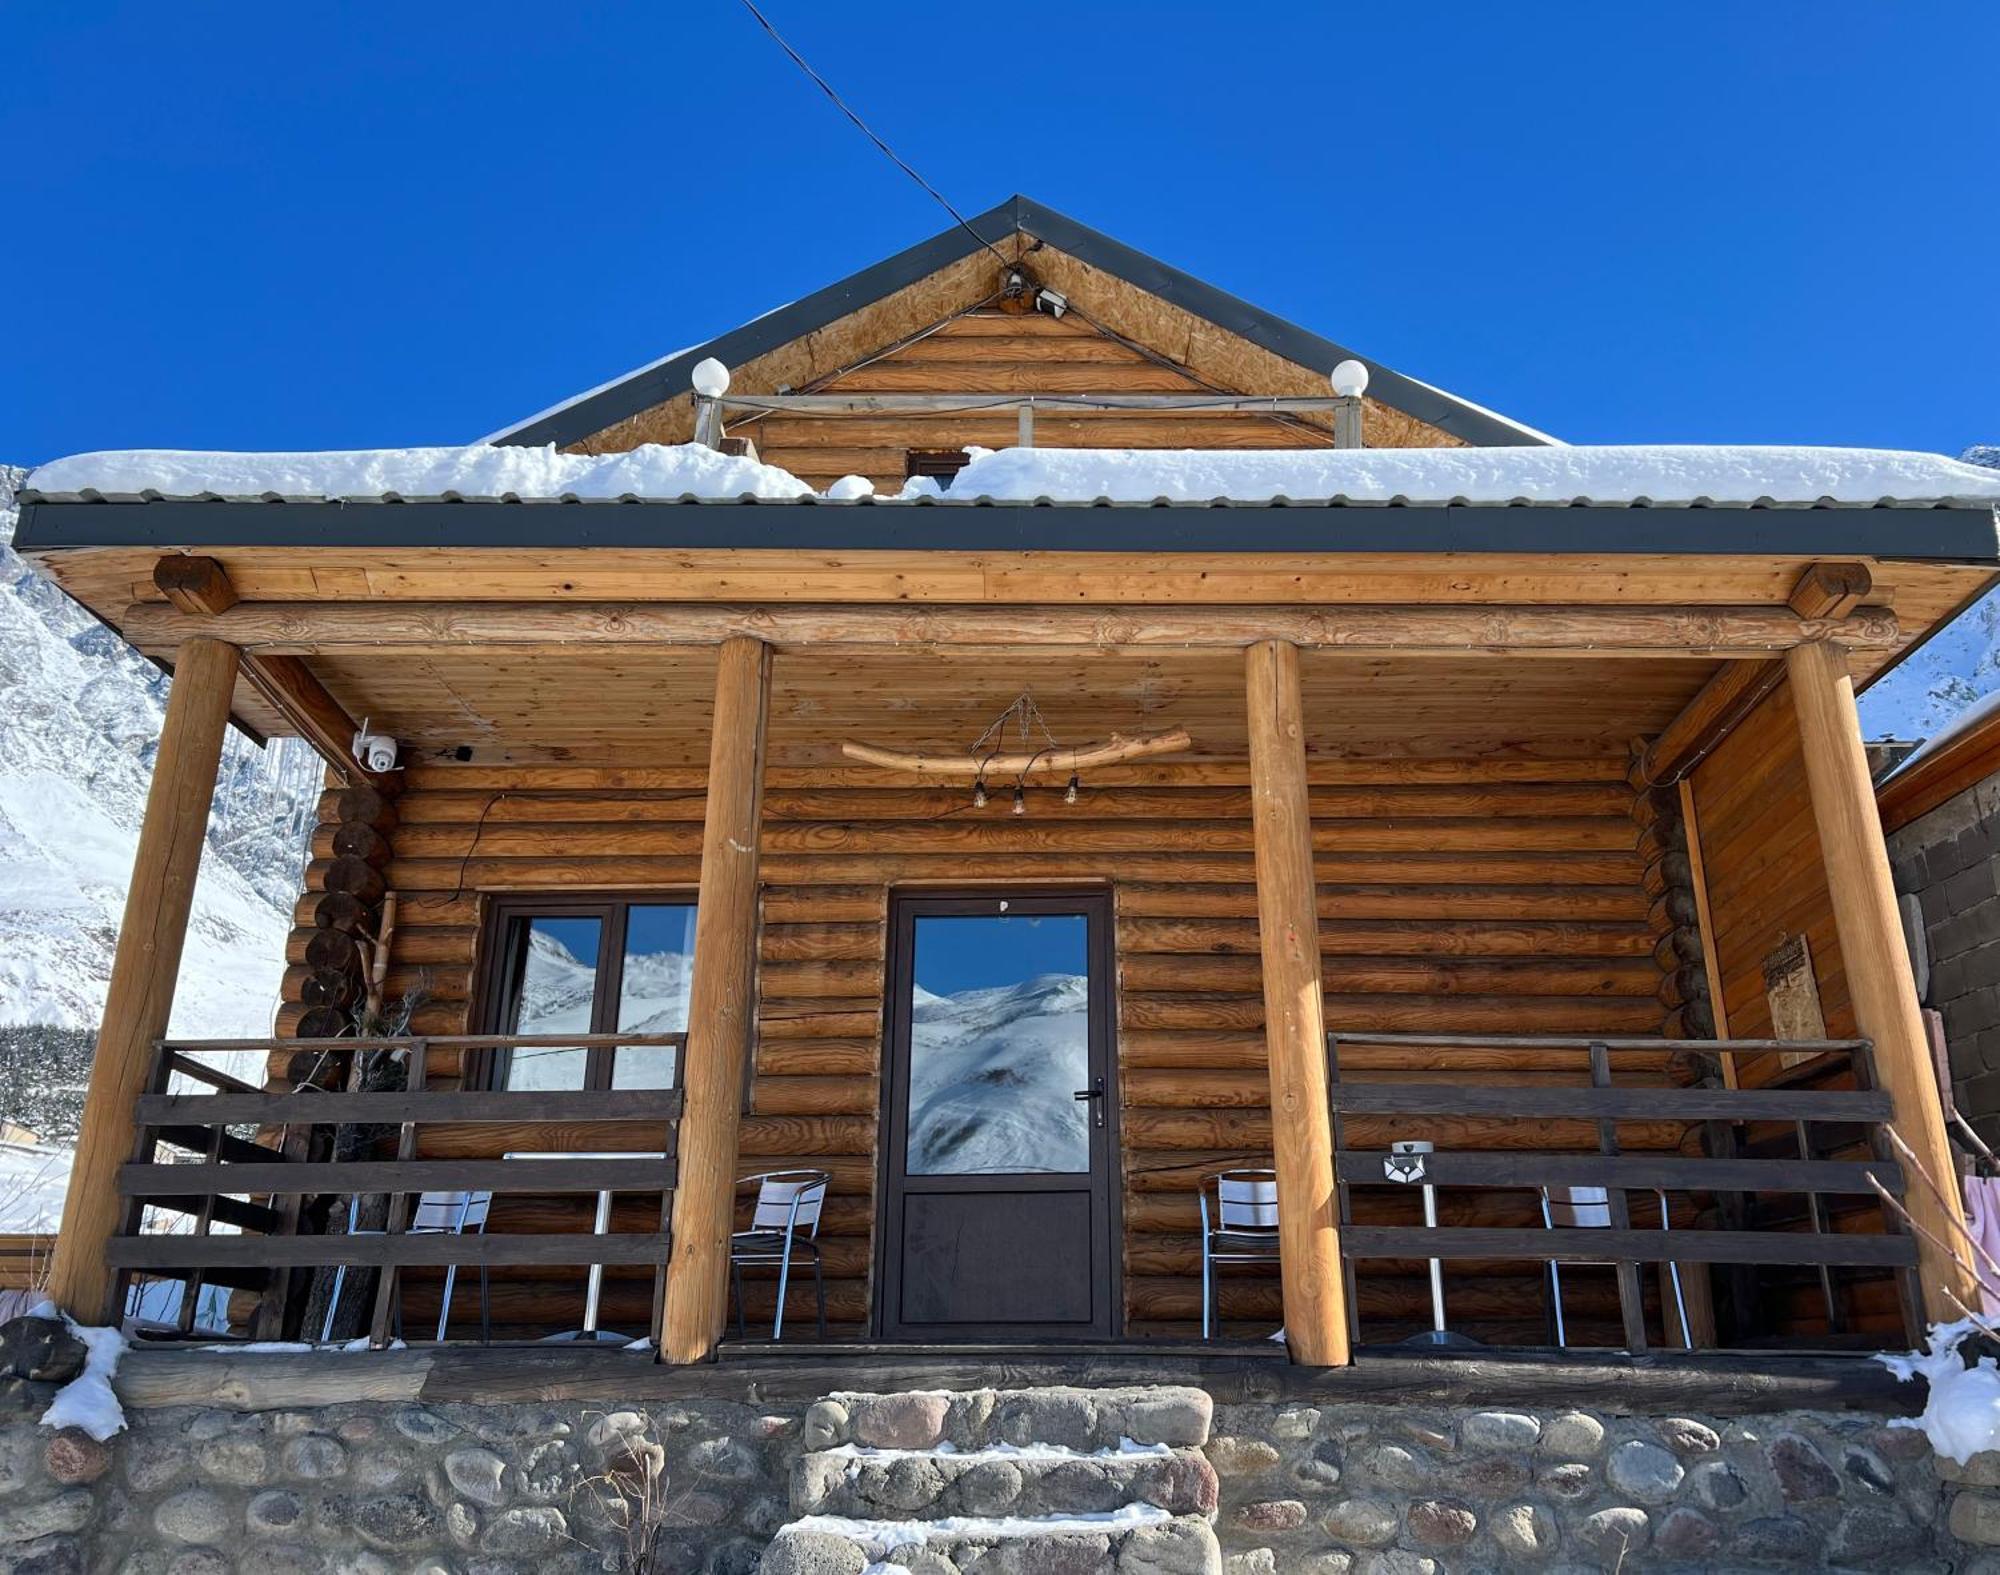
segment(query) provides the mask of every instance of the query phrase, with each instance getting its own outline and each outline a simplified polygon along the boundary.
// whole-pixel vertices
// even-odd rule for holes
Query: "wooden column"
[[[1301,1365],[1346,1365],[1350,1355],[1333,1173],[1320,953],[1297,647],[1269,640],[1247,651],[1248,729],[1258,909],[1275,1161],[1278,1178],[1283,1308],[1290,1354]]]
[[[740,1118],[754,1007],[758,855],[771,650],[762,641],[740,637],[724,641],[719,649],[684,1073],[685,1104],[679,1135],[678,1178],[660,1343],[662,1358],[678,1364],[709,1356],[724,1329]]]
[[[1951,1213],[1919,1178],[1911,1177],[1902,1200],[1918,1226],[1919,1272],[1928,1317],[1950,1321],[1965,1314],[1946,1291],[1977,1308],[1976,1286],[1924,1232],[1965,1252],[1950,1219],[1957,1214],[1957,1180],[1862,741],[1852,686],[1843,651],[1818,642],[1795,647],[1786,655],[1812,804],[1844,968],[1860,1034],[1873,1041],[1878,1081],[1894,1100],[1894,1127],[1950,1200]]]
[[[235,646],[199,636],[180,645],[112,969],[50,1281],[50,1299],[83,1322],[115,1322],[114,1277],[105,1262],[107,1244],[121,1220],[116,1171],[133,1156],[134,1106],[147,1081],[155,1044],[167,1029],[239,660]]]

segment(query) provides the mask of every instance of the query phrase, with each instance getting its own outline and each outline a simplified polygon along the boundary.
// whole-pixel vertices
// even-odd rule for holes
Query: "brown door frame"
[[[1097,1329],[1086,1335],[1063,1336],[1016,1324],[954,1325],[951,1339],[968,1342],[1009,1338],[1055,1341],[1121,1337],[1125,1322],[1123,1274],[1123,1179],[1121,1165],[1121,1102],[1116,1035],[1114,907],[1108,886],[1050,886],[890,890],[888,901],[883,1044],[870,1328],[875,1338],[886,1338],[899,1323],[889,1310],[900,1305],[902,1161],[907,1146],[911,992],[915,921],[920,916],[994,916],[1002,910],[1083,915],[1088,921],[1089,1034],[1091,1074],[1103,1079],[1101,1158],[1091,1172],[1100,1191],[1101,1240],[1092,1242],[1105,1306]],[[1074,1175],[1006,1177],[1011,1190],[1061,1190],[1077,1186]],[[977,1191],[980,1177],[926,1179],[925,1186],[941,1191]]]

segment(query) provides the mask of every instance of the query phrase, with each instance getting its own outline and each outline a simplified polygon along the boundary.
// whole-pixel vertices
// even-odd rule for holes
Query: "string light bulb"
[[[1065,789],[1064,798],[1065,804],[1072,805],[1076,804],[1079,796],[1079,780],[1077,774],[1072,774]]]
[[[1017,816],[1024,815],[1026,807],[1024,789],[1019,783],[1014,787],[1011,813]]]
[[[982,777],[975,781],[972,801],[975,808],[984,808],[988,801],[987,789]]]

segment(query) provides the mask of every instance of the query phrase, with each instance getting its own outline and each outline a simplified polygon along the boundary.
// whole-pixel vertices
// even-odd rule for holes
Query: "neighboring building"
[[[1877,796],[1897,885],[1906,902],[1905,917],[1920,998],[1940,1014],[1956,1107],[1989,1145],[2000,1145],[2000,883],[2000,694],[1979,701],[1880,778]]]
[[[1022,198],[853,277],[468,448],[333,455],[104,454],[44,466],[25,486],[18,548],[175,677],[51,1285],[62,1305],[101,1318],[131,1273],[235,1290],[232,1337],[319,1337],[334,1267],[388,1271],[347,1327],[456,1336],[655,1335],[679,1395],[771,1405],[876,1383],[929,1392],[1005,1372],[1097,1384],[1144,1372],[1240,1399],[1434,1396],[1559,1405],[1643,1412],[1647,1369],[1593,1367],[1581,1392],[1550,1345],[1552,1262],[1574,1345],[1884,1346],[1976,1293],[1947,1251],[1951,1210],[1891,1157],[1889,1131],[1935,1171],[1951,1162],[1852,696],[1995,579],[1998,477],[1938,457],[1820,449],[1574,448],[1307,333]],[[264,1088],[201,1071],[197,1048],[162,1043],[220,739],[229,720],[315,741],[331,767]],[[643,1360],[535,1349],[325,1362],[397,1401],[605,1399],[668,1393]],[[759,1262],[748,1315],[787,1340],[730,1339],[731,1241],[752,1224],[743,1173],[806,1170],[830,1181],[819,1233],[781,1295]],[[1777,1440],[1742,1537],[1682,1514],[1673,1559],[1747,1563],[1836,1534],[1777,1510],[1845,1491],[1814,1445]],[[1290,1535],[1363,1483],[1453,1485],[1461,1467],[1302,1454],[1321,1413],[1288,1409],[1286,1499],[1247,1504],[1230,1535]],[[1539,1353],[1464,1380],[1282,1371],[1269,1335],[1282,1322],[1297,1369],[1336,1368],[1433,1327],[1433,1257],[1451,1331]],[[986,1440],[986,1416],[918,1392],[887,1409],[816,1409],[807,1447]],[[1559,1509],[1523,1506],[1510,1558],[1550,1552],[1557,1514],[1622,1558],[1647,1517],[1588,1482]],[[997,1438],[1116,1449],[1135,1400],[1067,1398]],[[1454,1499],[1338,1532],[1337,1547],[1469,1545],[1479,1518]],[[1274,1170],[1277,1197],[1205,1244],[1200,1186],[1227,1168]],[[1610,1458],[1616,1493],[1663,1505],[1692,1476],[1663,1445],[1630,1440]],[[1465,1429],[1524,1456],[1462,1479],[1474,1496],[1526,1489],[1538,1423],[1504,1412]],[[1760,1394],[1840,1408],[1881,1373],[1776,1365]],[[1674,1416],[1742,1409],[1745,1366],[1668,1374]],[[1223,1362],[1198,1346],[1209,1244],[1266,1261],[1222,1271]],[[1834,1562],[1878,1566],[1934,1532],[1876,1516]],[[210,1368],[140,1352],[127,1367],[188,1401]],[[751,1442],[704,1442],[716,1484],[756,1477]],[[504,1499],[499,1458],[470,1449],[448,1471]],[[1180,1401],[1169,1443],[1205,1440],[1208,1404]],[[1279,1448],[1242,1440],[1224,1470],[1275,1469]],[[394,1426],[418,1446],[458,1427],[421,1411]],[[730,1428],[789,1439],[790,1420],[738,1409]],[[759,1215],[766,1258],[791,1217],[789,1193]],[[244,1357],[220,1389],[249,1394],[269,1371]],[[1875,1180],[1901,1192],[1918,1233],[1876,1203]],[[1681,1419],[1675,1450],[1718,1448],[1705,1425]],[[1455,1448],[1425,1420],[1395,1451]],[[1550,1448],[1597,1458],[1595,1423]]]

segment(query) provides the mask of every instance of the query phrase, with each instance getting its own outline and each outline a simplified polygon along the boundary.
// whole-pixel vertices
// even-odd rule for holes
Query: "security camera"
[[[1042,287],[1035,302],[1038,309],[1045,311],[1059,319],[1066,313],[1069,304],[1065,296],[1052,289]]]
[[[370,732],[365,719],[361,728],[353,735],[351,750],[358,763],[370,772],[385,773],[395,768],[398,756],[398,743],[391,735]]]

